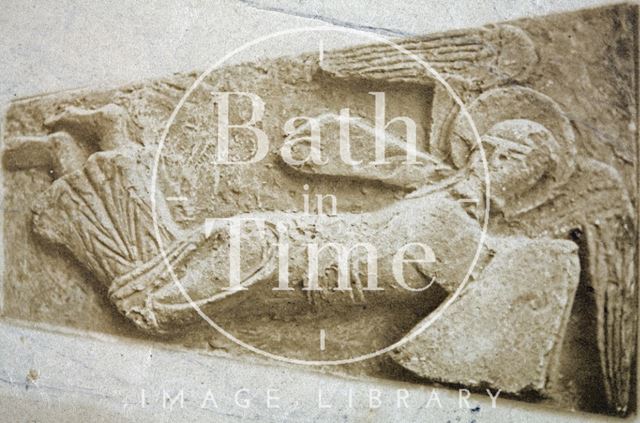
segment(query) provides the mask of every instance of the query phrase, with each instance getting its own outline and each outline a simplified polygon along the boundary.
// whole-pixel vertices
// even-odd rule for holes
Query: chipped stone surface
[[[446,383],[501,389],[507,393],[548,395],[548,381],[557,376],[560,351],[578,281],[579,267],[576,245],[568,241],[562,244],[549,245],[538,241],[526,241],[514,239],[508,254],[492,261],[487,270],[489,276],[472,282],[453,305],[444,311],[442,317],[410,343],[400,348],[394,355],[394,359],[417,375],[428,379]],[[522,265],[515,268],[511,264],[514,257],[522,261]]]

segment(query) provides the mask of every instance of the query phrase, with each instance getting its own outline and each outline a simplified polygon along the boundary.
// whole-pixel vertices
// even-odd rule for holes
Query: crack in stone
[[[257,10],[274,12],[299,17],[321,21],[332,25],[344,27],[362,31],[377,33],[377,34],[391,36],[415,36],[415,33],[402,31],[397,29],[380,27],[368,25],[361,25],[351,22],[311,13],[289,10],[283,7],[269,6],[261,4],[255,0],[237,0],[241,3],[249,7]]]

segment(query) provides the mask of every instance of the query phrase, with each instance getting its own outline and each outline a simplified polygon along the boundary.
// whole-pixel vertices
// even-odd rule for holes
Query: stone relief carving
[[[563,404],[581,403],[558,394],[565,386],[567,333],[577,294],[594,300],[586,312],[595,322],[592,339],[606,412],[625,414],[630,410],[637,327],[636,216],[628,175],[597,154],[585,154],[578,144],[590,136],[576,126],[573,112],[560,105],[553,90],[528,83],[542,73],[539,46],[520,25],[502,25],[402,40],[398,44],[431,65],[461,96],[482,140],[491,182],[490,203],[485,203],[485,167],[466,116],[440,84],[411,58],[386,45],[369,45],[326,53],[322,62],[310,56],[231,67],[208,79],[204,91],[249,91],[251,80],[235,85],[244,68],[267,74],[276,68],[275,87],[286,85],[310,94],[309,83],[336,91],[363,83],[366,91],[380,83],[429,96],[429,108],[414,113],[430,115],[423,147],[410,167],[404,159],[412,150],[393,130],[387,131],[385,149],[391,161],[382,165],[369,160],[357,165],[344,163],[340,142],[341,116],[321,105],[316,91],[309,95],[310,110],[322,129],[321,164],[306,159],[316,146],[311,142],[271,146],[263,185],[252,171],[212,168],[225,186],[213,189],[204,179],[202,163],[191,161],[198,136],[214,131],[203,122],[207,101],[197,97],[184,112],[183,123],[192,115],[198,131],[176,134],[174,144],[158,152],[159,123],[167,116],[137,103],[136,96],[150,98],[170,110],[177,94],[193,77],[128,89],[93,100],[81,97],[62,98],[57,104],[16,105],[9,115],[2,159],[8,175],[39,173],[42,182],[33,190],[27,226],[38,248],[62,248],[74,258],[68,265],[87,269],[117,311],[140,331],[156,337],[191,331],[201,318],[184,294],[208,314],[234,316],[261,316],[268,311],[272,321],[303,322],[324,311],[345,320],[359,320],[363,306],[393,314],[415,302],[431,307],[401,321],[398,337],[412,332],[459,288],[472,262],[476,262],[465,287],[433,324],[388,355],[391,364],[421,380],[477,388],[488,387],[528,399],[552,398]],[[306,187],[315,183],[380,190],[378,202],[358,211],[354,204],[372,201],[370,194],[342,191],[340,200],[351,197],[352,203],[332,214],[289,211],[291,186]],[[260,219],[265,225],[244,225],[238,281],[243,290],[230,290],[231,228],[225,223],[205,217],[214,210],[215,216]],[[366,248],[354,249],[343,265],[338,250],[319,259],[314,290],[307,249],[310,244],[373,245],[377,254],[377,272],[374,277]],[[352,126],[351,151],[364,157],[372,151],[367,144],[376,132],[375,123],[360,107],[358,123]],[[430,245],[435,259],[421,261],[419,252],[404,250],[414,261],[398,274],[394,269],[395,254],[409,243]],[[286,262],[291,285],[276,293],[282,264],[280,253],[284,237],[288,241]],[[271,204],[227,199],[262,194],[263,186],[273,182]],[[157,154],[161,157],[158,191],[154,193],[150,183]],[[273,329],[260,317],[250,322],[256,333]],[[491,212],[488,234],[481,235],[487,206]],[[172,203],[180,196],[188,196],[190,205]],[[272,339],[263,348],[280,348]],[[198,151],[206,163],[210,150]],[[240,104],[232,113],[247,115]],[[245,153],[252,151],[239,135]],[[308,345],[306,337],[291,345]],[[285,139],[280,127],[271,130]],[[284,87],[280,102],[288,101]]]

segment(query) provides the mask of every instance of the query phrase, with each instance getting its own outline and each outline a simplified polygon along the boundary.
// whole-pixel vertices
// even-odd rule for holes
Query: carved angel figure
[[[574,240],[580,247],[580,265],[586,283],[595,291],[597,336],[606,397],[613,410],[624,414],[628,407],[632,372],[636,353],[637,311],[636,247],[637,237],[634,209],[622,179],[616,169],[602,162],[577,155],[571,129],[559,108],[541,100],[543,96],[523,89],[512,91],[502,89],[480,95],[470,106],[470,112],[484,119],[478,119],[480,132],[486,127],[486,118],[500,120],[518,113],[509,110],[521,104],[536,114],[535,119],[555,134],[557,138],[566,140],[559,150],[550,149],[546,154],[554,157],[555,164],[533,189],[495,201],[501,215],[495,220],[500,233],[508,234],[519,233],[534,237],[549,237]],[[458,121],[451,142],[452,154],[458,164],[472,143],[466,128]]]
[[[491,209],[497,223],[485,238],[468,288],[433,326],[396,352],[396,361],[418,375],[446,382],[456,380],[455,371],[462,371],[473,386],[492,385],[516,394],[532,390],[544,393],[565,330],[581,268],[597,295],[598,337],[609,404],[623,412],[627,406],[632,362],[635,355],[635,226],[630,201],[614,168],[592,160],[577,161],[571,124],[552,99],[524,87],[488,89],[468,106],[487,153],[492,188]],[[43,166],[52,170],[55,181],[33,204],[33,228],[40,236],[66,248],[107,287],[114,306],[142,330],[154,333],[177,331],[197,317],[191,301],[201,307],[234,307],[245,291],[229,290],[229,227],[201,223],[186,231],[177,227],[161,194],[156,199],[157,234],[154,227],[149,187],[154,150],[134,143],[127,133],[127,111],[113,104],[94,110],[70,108],[46,122],[52,133],[44,137],[24,137],[8,141],[2,159],[9,170]],[[416,290],[434,283],[454,293],[473,261],[481,234],[485,174],[469,128],[455,112],[438,123],[431,154],[423,153],[421,162],[408,169],[400,160],[384,166],[340,166],[335,145],[328,144],[323,152],[335,166],[298,166],[296,172],[380,181],[410,191],[406,197],[382,209],[368,213],[313,216],[275,211],[236,217],[261,218],[266,229],[249,225],[244,228],[239,283],[249,290],[277,286],[279,264],[277,250],[283,239],[282,227],[288,228],[290,281],[308,283],[308,266],[304,252],[309,243],[373,244],[378,248],[379,290],[366,290],[371,278],[366,249],[355,249],[348,262],[352,290],[340,290],[335,270],[340,266],[336,253],[325,255],[318,270],[320,293],[334,301],[401,301],[413,292],[393,286],[392,254],[410,242],[422,242],[432,247],[437,259],[428,265],[418,261],[404,270],[405,283]],[[519,79],[536,60],[530,39],[517,28],[503,26],[449,36],[406,41],[404,45],[433,61],[445,56],[440,71],[460,76],[476,90]],[[349,55],[327,55],[323,70],[339,77],[390,79],[379,57],[391,54],[383,49],[372,55],[366,48]],[[423,83],[427,77],[403,60],[394,64],[392,80]],[[509,338],[508,326],[530,326],[531,338],[520,344]],[[480,352],[492,341],[502,355],[489,362]],[[505,323],[504,330],[477,323],[488,316]],[[501,374],[506,362],[523,370],[518,376]],[[476,350],[474,358],[454,344],[461,339]],[[473,66],[493,70],[474,82],[463,77],[482,73]],[[86,147],[71,134],[81,132],[95,144]],[[387,147],[401,155],[403,147],[396,143]],[[307,290],[302,296],[314,302],[316,293]],[[422,351],[435,346],[424,339],[437,340],[439,350]],[[173,283],[172,271],[181,284]]]
[[[400,45],[431,64],[447,81],[459,89],[460,96],[470,103],[467,108],[484,140],[491,136],[492,126],[499,122],[523,118],[540,124],[553,134],[555,140],[517,165],[512,161],[502,161],[503,154],[494,154],[494,167],[523,166],[529,170],[518,172],[491,172],[492,188],[492,227],[497,233],[571,239],[580,246],[581,279],[595,292],[598,343],[606,398],[612,412],[627,414],[636,354],[637,320],[638,313],[636,261],[637,247],[637,225],[635,212],[620,174],[615,168],[593,158],[578,156],[571,124],[556,103],[545,96],[524,88],[494,88],[525,82],[538,60],[535,45],[524,31],[508,24],[471,31],[400,41]],[[444,89],[413,60],[391,46],[377,47],[364,46],[331,54],[322,66],[325,71],[339,78],[402,81],[433,87],[435,91],[431,152],[457,168],[465,167],[476,152],[470,129]],[[521,183],[522,178],[536,178],[538,183]],[[547,165],[540,166],[540,160],[547,160]]]
[[[277,287],[279,262],[276,250],[283,241],[282,227],[287,228],[289,288],[309,287],[310,279],[306,250],[311,242],[321,246],[332,242],[350,247],[366,243],[377,247],[377,289],[367,290],[373,276],[367,249],[354,249],[346,262],[352,283],[346,291],[339,281],[340,256],[335,250],[321,257],[317,271],[319,290],[308,290],[301,296],[313,302],[317,295],[348,303],[401,301],[434,283],[449,292],[455,291],[469,269],[481,241],[480,253],[471,277],[472,283],[521,295],[524,290],[531,295],[527,301],[543,301],[549,309],[546,313],[531,312],[530,308],[515,309],[505,318],[537,324],[537,331],[556,341],[532,346],[520,353],[543,359],[558,350],[558,340],[562,339],[579,275],[576,245],[572,242],[542,238],[487,236],[483,242],[477,217],[482,209],[482,174],[475,157],[458,170],[424,152],[409,173],[401,169],[407,165],[391,157],[390,164],[360,168],[333,166],[316,168],[305,166],[295,168],[300,172],[379,180],[412,191],[407,197],[376,211],[364,213],[340,213],[336,216],[312,215],[274,211],[236,216],[264,220],[265,228],[250,225],[244,226],[239,283],[248,290]],[[56,178],[51,187],[41,194],[33,206],[33,228],[41,237],[65,247],[108,288],[110,298],[118,310],[144,331],[161,333],[179,330],[198,316],[190,300],[206,311],[207,307],[236,307],[244,291],[229,290],[230,232],[229,226],[200,224],[187,231],[178,228],[161,196],[157,198],[158,235],[154,231],[149,186],[154,150],[135,145],[126,134],[126,112],[115,105],[95,110],[69,109],[47,122],[56,132],[44,138],[21,138],[10,141],[4,153],[5,166],[15,169],[43,165],[53,170]],[[508,196],[515,189],[510,178],[521,180],[518,189],[531,189],[554,163],[559,146],[552,133],[541,125],[523,118],[496,122],[482,138],[491,148],[491,169],[498,190]],[[394,286],[393,255],[409,243],[425,243],[436,253],[435,262],[416,261],[402,270],[405,289]],[[544,392],[548,368],[540,370],[532,359],[531,370],[514,379],[489,382],[517,394],[532,385]],[[90,130],[100,151],[88,155],[66,129]],[[509,271],[514,267],[543,275],[534,286],[518,286]],[[332,163],[338,149],[330,143],[324,152]],[[388,146],[390,152],[406,153],[398,143]],[[469,321],[478,320],[472,311],[466,313]],[[511,360],[523,361],[521,356],[511,352]],[[179,278],[179,286],[171,277],[171,271]],[[299,288],[291,296],[300,296]]]

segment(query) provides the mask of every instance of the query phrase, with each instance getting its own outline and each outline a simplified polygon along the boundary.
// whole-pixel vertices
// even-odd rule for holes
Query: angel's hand
[[[55,179],[81,168],[91,154],[97,151],[106,151],[133,144],[127,130],[127,111],[121,107],[112,103],[95,110],[90,110],[73,107],[68,107],[61,113],[50,118],[45,121],[45,126],[53,132],[48,135],[42,136],[24,136],[8,139],[3,152],[3,165],[10,170],[17,170],[33,168],[44,168],[49,170]]]

